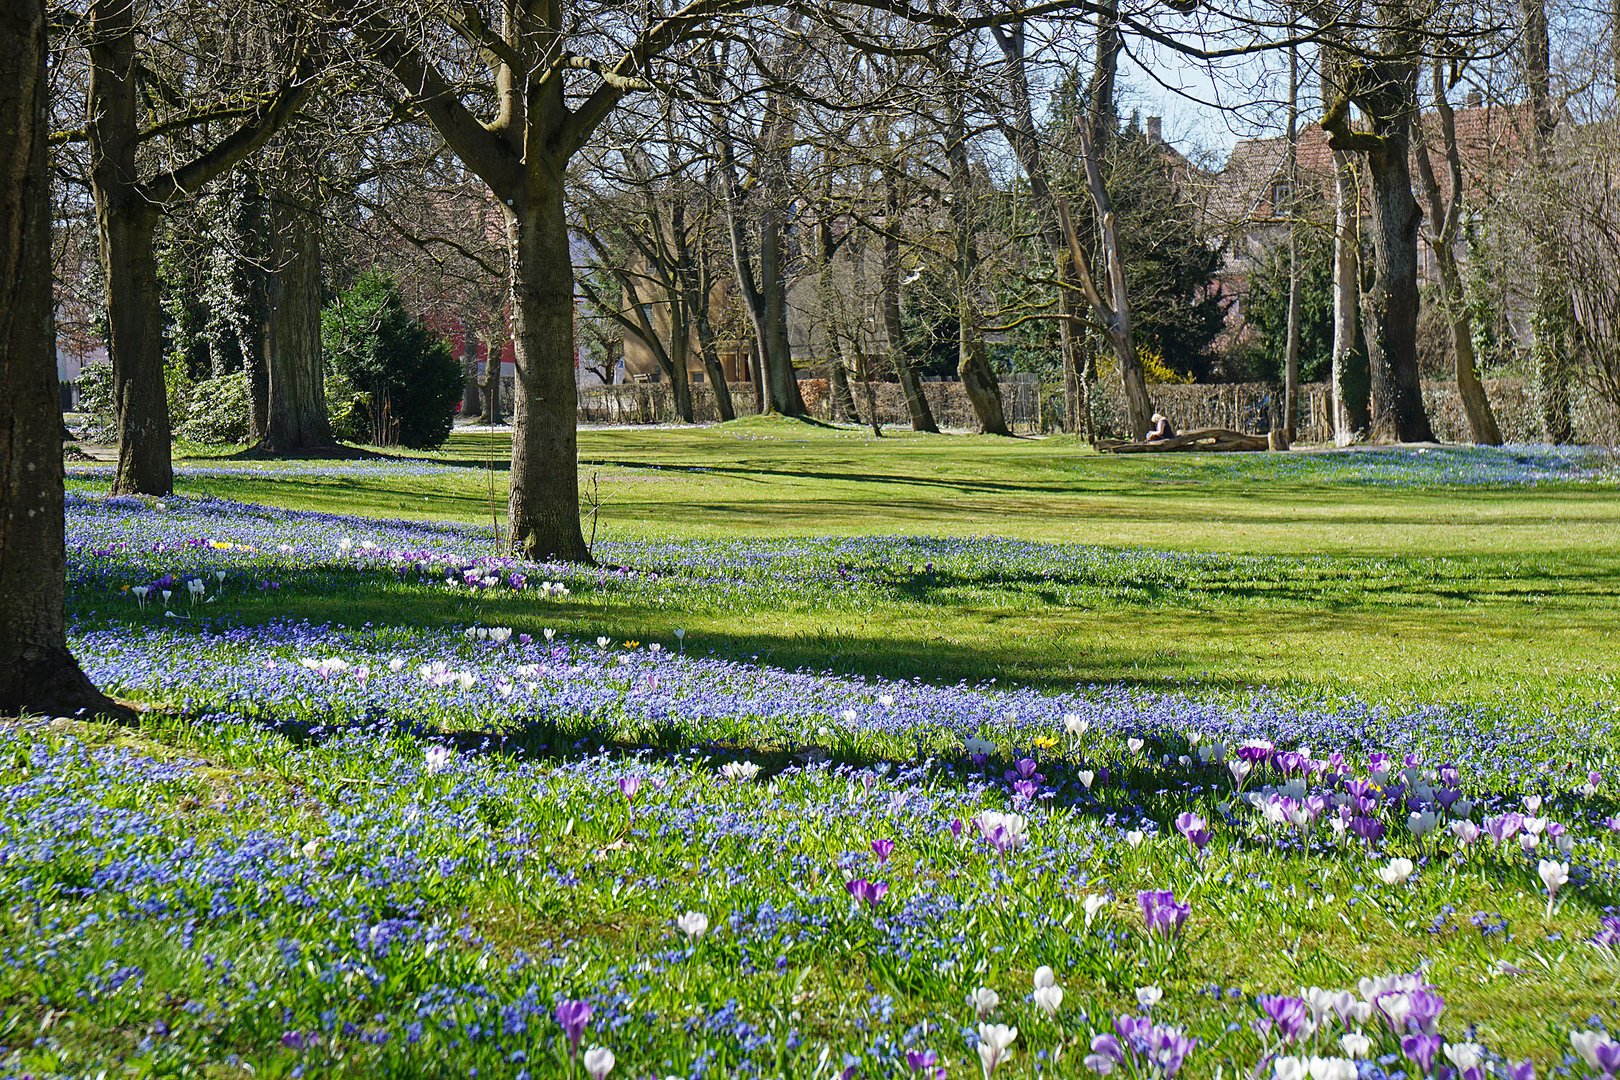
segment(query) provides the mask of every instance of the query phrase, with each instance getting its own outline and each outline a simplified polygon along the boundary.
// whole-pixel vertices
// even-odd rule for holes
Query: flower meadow
[[[0,726],[0,1069],[12,1075],[763,1077],[1058,1077],[1503,1080],[1619,1074],[1620,772],[1613,707],[1595,699],[1556,716],[1518,703],[1306,701],[1262,689],[1217,695],[1116,685],[1041,688],[786,670],[685,632],[680,615],[792,594],[854,618],[875,598],[1010,576],[1057,598],[1178,587],[1265,569],[1240,558],[1089,549],[989,540],[863,539],[604,545],[601,569],[525,564],[494,554],[487,531],[275,510],[215,499],[112,499],[79,490],[68,497],[69,574],[75,651],[101,686],[154,707],[137,730],[42,716]],[[648,613],[640,637],[556,632],[550,617],[627,609]]]

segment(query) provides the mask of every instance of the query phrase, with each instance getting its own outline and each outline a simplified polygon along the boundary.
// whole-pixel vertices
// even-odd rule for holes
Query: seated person
[[[1151,418],[1155,426],[1145,434],[1145,442],[1155,442],[1174,437],[1176,433],[1169,421],[1163,414],[1155,412]]]

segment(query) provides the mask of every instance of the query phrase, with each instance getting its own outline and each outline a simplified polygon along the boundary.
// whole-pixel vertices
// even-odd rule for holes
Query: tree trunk
[[[334,443],[324,395],[324,359],[321,342],[321,286],[320,223],[306,209],[276,199],[270,209],[273,267],[268,286],[267,316],[264,331],[264,366],[269,377],[266,431],[261,447],[269,453],[284,455],[331,447]]]
[[[471,329],[464,322],[463,327],[463,366],[464,380],[462,410],[462,416],[470,418],[479,416],[482,410],[477,369],[477,357],[476,338]]]
[[[250,417],[249,444],[262,446],[268,434],[270,421],[270,376],[267,351],[270,320],[274,317],[272,292],[274,268],[279,255],[273,231],[278,223],[269,218],[270,205],[257,183],[243,183],[242,211],[243,231],[250,237],[261,238],[256,242],[250,238],[247,243],[259,258],[246,260],[240,271],[247,280],[247,303],[244,318],[251,322],[251,328],[236,335],[244,367],[249,379]]]
[[[1450,324],[1457,384],[1473,442],[1482,445],[1500,445],[1502,436],[1478,374],[1473,345],[1473,331],[1455,251],[1463,204],[1464,176],[1455,120],[1447,95],[1449,88],[1444,61],[1435,60],[1433,72],[1433,104],[1440,131],[1450,190],[1450,200],[1445,197],[1435,170],[1429,137],[1422,123],[1415,127],[1414,157],[1428,207],[1425,237],[1439,268],[1442,297]]]
[[[509,521],[513,548],[527,559],[593,562],[581,532],[577,480],[577,388],[574,361],[574,279],[560,168],[555,174],[534,182],[526,198],[507,208],[516,371],[513,458],[510,481]],[[499,355],[489,360],[499,381]]]
[[[749,355],[749,360],[754,386],[754,392],[756,415],[762,415],[767,411],[760,345],[757,337],[750,342]]]
[[[696,319],[696,325],[700,353],[709,382],[713,390],[719,419],[723,422],[734,420],[736,416],[735,409],[724,370],[719,358],[714,331],[706,313],[700,311]]]
[[[937,433],[938,427],[917,375],[905,350],[900,289],[900,240],[894,223],[898,223],[901,209],[900,191],[892,172],[885,170],[885,193],[887,217],[883,234],[883,252],[881,268],[882,308],[885,335],[890,359],[905,398],[913,430]]]
[[[1447,285],[1447,304],[1452,305],[1451,330],[1454,351],[1456,379],[1473,442],[1480,445],[1502,445],[1503,438],[1479,375],[1473,343],[1471,320],[1465,310],[1459,281],[1455,292]]]
[[[951,217],[956,236],[955,295],[959,333],[959,378],[977,418],[979,434],[1009,435],[998,385],[986,356],[976,296],[979,260],[972,209],[975,195],[968,157],[966,125],[960,100],[948,100],[945,139],[951,186]]]
[[[854,402],[845,362],[841,358],[829,361],[829,416],[833,421],[859,424],[862,420]]]
[[[82,710],[118,717],[129,716],[95,689],[68,650],[65,629],[64,501],[60,404],[55,355],[51,244],[52,205],[47,162],[47,18],[43,0],[15,0],[0,9],[0,399],[6,406],[0,413],[0,714],[75,714]]]
[[[1335,223],[1333,280],[1334,302],[1333,347],[1331,362],[1332,401],[1335,445],[1344,446],[1366,439],[1370,428],[1369,398],[1370,374],[1365,355],[1358,347],[1360,332],[1359,314],[1361,281],[1358,190],[1349,154],[1334,151],[1335,193]]]
[[[688,362],[690,330],[684,318],[676,316],[671,319],[670,374],[675,410],[681,421],[689,424],[694,422],[694,416]]]
[[[481,423],[492,428],[501,425],[505,420],[502,399],[502,365],[503,343],[498,337],[486,340],[485,372],[479,384],[483,408]]]
[[[785,216],[778,207],[770,206],[760,216],[760,270],[761,318],[759,328],[766,379],[767,409],[785,416],[800,417],[807,414],[798,386],[792,358],[787,314],[787,285],[785,271]]]
[[[159,215],[153,207],[127,205],[110,192],[104,199],[98,186],[98,212],[108,324],[108,350],[112,368],[114,405],[119,435],[119,457],[112,490],[114,494],[166,495],[174,490],[171,449],[172,433],[164,371],[161,305],[154,244]]]
[[[1369,355],[1375,371],[1375,395],[1381,380],[1388,395],[1373,420],[1382,435],[1392,434],[1402,442],[1428,442],[1434,438],[1422,397],[1417,360],[1418,284],[1418,232],[1422,213],[1414,196],[1410,165],[1409,114],[1387,125],[1379,134],[1386,140],[1383,148],[1368,155],[1372,184],[1372,207],[1375,226],[1374,249],[1374,282],[1363,302],[1369,325]]]

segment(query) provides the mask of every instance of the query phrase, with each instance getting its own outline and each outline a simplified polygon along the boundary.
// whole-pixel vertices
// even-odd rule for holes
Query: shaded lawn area
[[[944,682],[995,678],[1053,689],[1114,680],[1156,688],[1188,683],[1223,692],[1263,685],[1301,694],[1350,692],[1370,699],[1571,702],[1609,699],[1620,662],[1620,503],[1614,483],[1414,483],[1410,456],[1393,474],[1343,482],[1341,465],[1384,460],[1355,454],[1099,456],[1067,440],[890,435],[752,420],[710,428],[581,432],[582,475],[599,475],[604,498],[597,522],[604,560],[616,559],[611,542],[654,538],[729,539],[834,535],[995,536],[1174,552],[1226,553],[1229,557],[1060,583],[1000,570],[968,576],[912,570],[853,600],[794,590],[717,602],[674,577],[666,593],[627,601],[610,590],[537,605],[520,597],[487,616],[522,630],[669,641],[677,625],[701,651],[785,666]],[[375,467],[233,463],[230,475],[186,475],[228,463],[198,460],[183,466],[178,491],[345,514],[483,523],[504,517],[505,471],[507,437],[458,432],[445,452]],[[318,621],[459,624],[481,616],[464,599],[384,590],[299,595],[296,610]],[[260,618],[283,616],[291,599],[265,600]],[[1515,469],[1513,454],[1488,459]]]

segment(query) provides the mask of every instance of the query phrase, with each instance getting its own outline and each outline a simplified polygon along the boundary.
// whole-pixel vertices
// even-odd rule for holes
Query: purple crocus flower
[[[1507,1080],[1535,1080],[1535,1071],[1533,1059],[1527,1059],[1518,1063],[1506,1063],[1504,1067]]]
[[[1514,837],[1521,829],[1523,822],[1523,816],[1516,812],[1509,812],[1498,816],[1487,819],[1485,823],[1486,829],[1499,846]]]
[[[1411,1007],[1407,1017],[1407,1023],[1421,1032],[1430,1034],[1434,1032],[1439,1017],[1445,1008],[1444,999],[1431,988],[1425,987],[1411,993],[1408,999]]]
[[[592,1007],[587,1001],[565,999],[555,1007],[555,1019],[562,1028],[570,1044],[570,1054],[576,1052],[585,1027],[592,1014]]]
[[[1094,1035],[1090,1043],[1090,1048],[1093,1054],[1116,1063],[1124,1060],[1124,1052],[1115,1034],[1104,1033]]]
[[[1138,898],[1148,932],[1169,940],[1177,936],[1190,913],[1190,905],[1178,902],[1171,890],[1147,890],[1138,893]]]
[[[642,783],[641,777],[635,776],[620,776],[617,781],[618,788],[626,801],[632,804]]]
[[[1593,1054],[1605,1077],[1613,1077],[1620,1068],[1620,1043],[1605,1040],[1596,1044],[1593,1049]]]
[[[1433,1034],[1410,1034],[1401,1040],[1401,1051],[1411,1060],[1418,1065],[1424,1074],[1431,1074],[1435,1056],[1439,1053],[1443,1041],[1441,1036]]]
[[[938,1065],[938,1056],[936,1051],[930,1049],[921,1051],[906,1051],[906,1061],[909,1068],[913,1073],[922,1073],[926,1080],[943,1080],[946,1074],[944,1068]]]
[[[1301,998],[1284,995],[1260,995],[1258,999],[1259,1006],[1273,1025],[1281,1038],[1287,1041],[1292,1041],[1300,1036],[1305,1029],[1309,1015],[1307,1003]]]
[[[1385,828],[1382,822],[1377,818],[1365,816],[1358,816],[1351,821],[1350,830],[1370,847],[1377,843],[1385,835]]]
[[[1153,1029],[1148,1057],[1166,1080],[1172,1080],[1187,1056],[1197,1045],[1197,1038],[1190,1038],[1178,1029],[1167,1025],[1158,1025]]]
[[[873,841],[871,847],[880,865],[885,864],[896,846],[892,840],[884,838]]]
[[[1175,824],[1177,828],[1187,840],[1194,854],[1200,853],[1212,838],[1212,833],[1209,829],[1207,821],[1199,815],[1187,810],[1176,817]]]
[[[880,903],[890,888],[886,882],[872,882],[862,877],[846,882],[846,889],[854,898],[865,903],[874,908]]]

